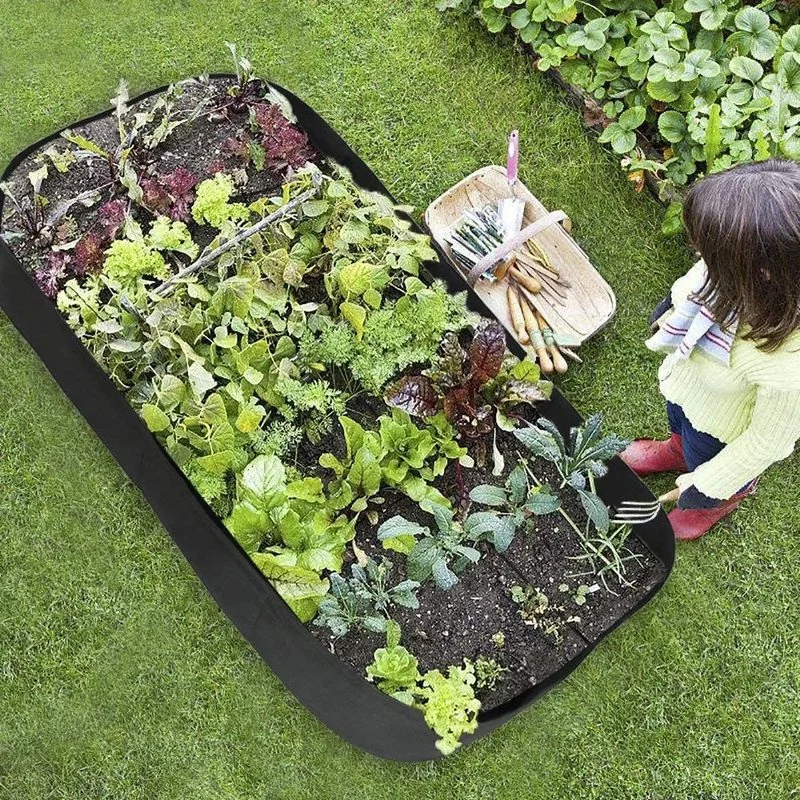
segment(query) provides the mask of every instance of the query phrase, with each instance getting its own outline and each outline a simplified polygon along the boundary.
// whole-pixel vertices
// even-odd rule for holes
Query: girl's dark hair
[[[707,280],[698,295],[721,325],[737,318],[750,329],[742,331],[744,336],[757,342],[759,348],[769,351],[777,349],[800,325],[800,163],[779,159],[745,164],[708,176],[694,184],[687,193],[683,211],[685,225],[692,245],[701,255],[707,267]]]

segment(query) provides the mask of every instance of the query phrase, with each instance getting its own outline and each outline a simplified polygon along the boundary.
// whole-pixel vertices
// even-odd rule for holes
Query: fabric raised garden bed
[[[672,566],[675,544],[665,515],[632,530],[608,524],[608,507],[653,497],[614,455],[622,441],[600,435],[597,417],[581,429],[583,455],[570,449],[569,430],[582,421],[559,391],[540,379],[537,368],[502,330],[409,221],[396,216],[382,183],[319,116],[295,96],[252,76],[244,63],[238,74],[192,80],[130,100],[121,92],[114,108],[36,144],[13,160],[4,177],[0,255],[0,304],[148,501],[217,603],[292,692],[317,718],[356,746],[387,759],[432,759],[495,729],[569,674],[602,638],[659,591]],[[567,437],[566,452],[560,452],[556,428]]]

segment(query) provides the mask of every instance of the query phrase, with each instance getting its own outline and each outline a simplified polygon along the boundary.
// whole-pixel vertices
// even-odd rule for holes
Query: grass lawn
[[[550,695],[494,735],[441,763],[401,766],[365,756],[329,733],[288,694],[211,601],[149,509],[4,316],[0,320],[0,799],[42,800],[46,798],[344,800],[502,800],[782,798],[800,797],[800,671],[796,488],[800,475],[796,458],[771,470],[754,500],[706,540],[680,549],[675,571],[665,590]],[[568,210],[578,239],[618,293],[619,311],[611,328],[585,349],[586,366],[571,370],[562,386],[581,411],[604,410],[610,428],[628,436],[666,432],[655,380],[656,359],[642,347],[647,313],[691,259],[683,244],[659,238],[660,209],[650,197],[633,193],[611,155],[585,137],[578,115],[513,49],[466,20],[439,17],[431,0],[69,0],[0,0],[0,163],[53,130],[104,108],[122,76],[136,92],[192,74],[228,68],[224,39],[236,41],[265,75],[294,90],[334,125],[402,201],[421,207],[474,168],[503,159],[506,132],[518,125],[523,149],[522,178],[547,205]]]

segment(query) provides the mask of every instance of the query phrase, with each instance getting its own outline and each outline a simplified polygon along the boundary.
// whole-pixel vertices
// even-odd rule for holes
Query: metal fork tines
[[[616,509],[610,521],[614,524],[624,524],[635,525],[649,523],[658,516],[663,504],[676,500],[680,490],[676,489],[654,500],[650,501],[625,501]]]

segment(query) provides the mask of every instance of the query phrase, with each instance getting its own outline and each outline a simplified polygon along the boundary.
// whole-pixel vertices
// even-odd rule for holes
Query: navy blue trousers
[[[668,401],[666,405],[669,425],[671,432],[681,436],[684,458],[689,471],[710,460],[715,456],[725,447],[725,443],[708,434],[696,430],[686,416],[682,408],[678,405]],[[691,486],[681,493],[678,503],[679,508],[709,509],[717,507],[725,501],[712,498],[698,491],[695,487]],[[748,484],[743,489],[752,485]]]

